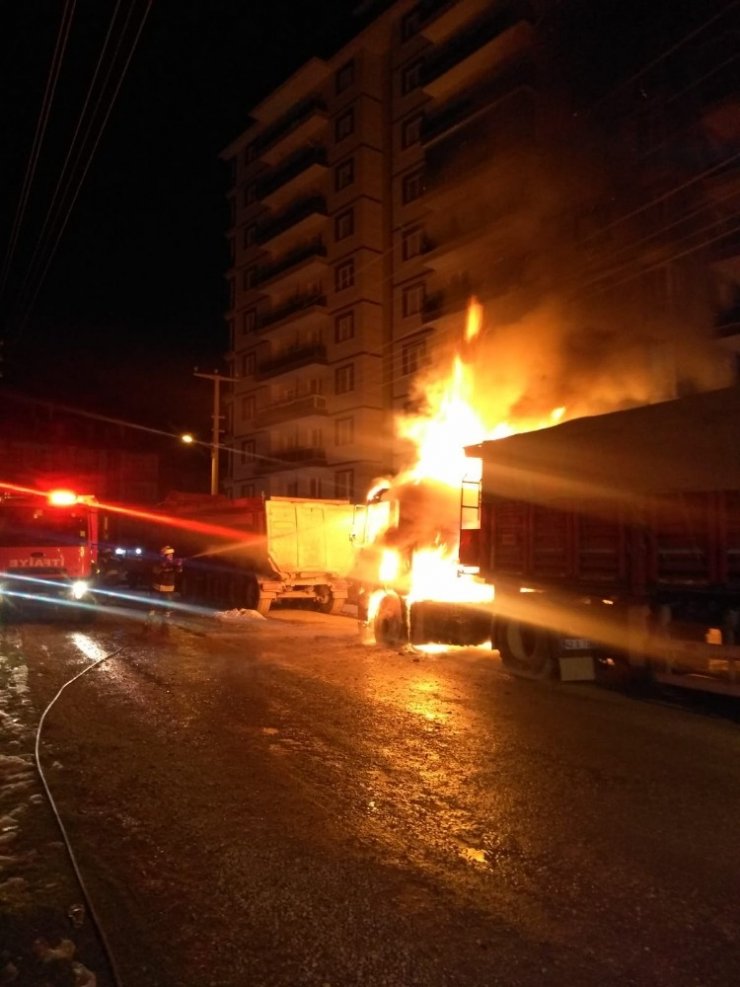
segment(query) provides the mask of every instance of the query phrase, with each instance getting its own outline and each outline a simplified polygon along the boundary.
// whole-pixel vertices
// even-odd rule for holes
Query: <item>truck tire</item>
[[[347,597],[335,596],[328,586],[319,586],[317,589],[316,601],[315,605],[317,610],[322,613],[329,614],[339,614],[344,607]]]
[[[247,609],[253,610],[266,617],[272,602],[272,598],[263,598],[258,578],[254,576],[248,576],[244,579],[243,588],[243,606]]]
[[[500,620],[495,623],[494,634],[495,647],[499,650],[502,662],[507,670],[518,676],[533,679],[543,679],[554,675],[555,663],[553,640],[549,632],[542,628],[514,620],[505,621]]]
[[[376,644],[392,647],[396,647],[407,642],[407,633],[404,606],[399,596],[394,593],[386,593],[379,606],[373,622],[373,628]]]

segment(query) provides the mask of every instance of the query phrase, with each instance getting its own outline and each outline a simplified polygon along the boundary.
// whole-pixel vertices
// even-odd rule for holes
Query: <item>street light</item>
[[[184,444],[189,445],[194,444],[195,440],[194,436],[190,433],[185,433],[180,436],[181,441]]]
[[[211,495],[217,495],[219,491],[219,448],[220,426],[220,386],[221,382],[236,382],[239,378],[220,374],[217,370],[212,373],[199,372],[195,367],[194,376],[210,380],[214,382],[213,427],[211,449]]]

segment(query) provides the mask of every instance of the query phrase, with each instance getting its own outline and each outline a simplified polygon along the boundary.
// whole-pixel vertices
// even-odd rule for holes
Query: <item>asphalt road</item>
[[[364,647],[351,619],[297,611],[235,626],[203,621],[172,629],[169,637],[142,637],[136,623],[110,619],[82,632],[37,625],[13,629],[3,640],[1,730],[13,729],[13,757],[27,762],[33,724],[61,684],[101,654],[122,649],[65,690],[47,715],[41,742],[42,764],[124,987],[370,987],[518,985],[728,985],[740,983],[740,727],[729,718],[637,699],[589,685],[520,682],[509,677],[492,654],[474,650],[434,656]],[[53,833],[30,774],[26,776],[0,880],[0,905],[9,880],[25,880],[24,896],[58,911],[77,895],[58,834]],[[88,919],[83,929],[70,934],[101,987],[109,983]],[[0,818],[10,804],[0,772]]]

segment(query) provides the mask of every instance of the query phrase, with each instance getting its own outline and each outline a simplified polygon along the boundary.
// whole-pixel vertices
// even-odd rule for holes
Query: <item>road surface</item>
[[[740,728],[729,718],[632,698],[594,686],[512,680],[490,652],[471,650],[433,655],[366,647],[350,618],[288,611],[241,623],[189,621],[162,638],[142,636],[137,622],[111,617],[84,631],[39,625],[8,628],[2,640],[0,729],[10,745],[0,778],[0,818],[6,821],[0,903],[10,915],[60,915],[80,895],[32,765],[33,727],[57,688],[100,656],[118,651],[65,689],[47,715],[41,739],[42,765],[123,987],[373,987],[518,985],[727,985],[740,983]],[[75,941],[79,958],[98,973],[98,987],[111,983],[90,915],[81,929],[55,929]],[[9,950],[30,979],[28,929],[15,922]]]

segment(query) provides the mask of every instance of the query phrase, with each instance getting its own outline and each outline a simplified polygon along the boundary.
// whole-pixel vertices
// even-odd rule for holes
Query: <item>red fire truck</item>
[[[57,489],[44,493],[14,488],[0,493],[0,609],[5,616],[56,615],[91,619],[95,613],[92,588],[97,571],[98,551],[98,506],[92,495],[79,495],[70,490]]]

